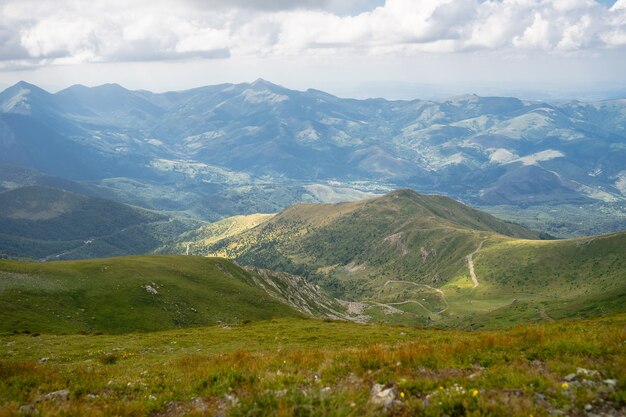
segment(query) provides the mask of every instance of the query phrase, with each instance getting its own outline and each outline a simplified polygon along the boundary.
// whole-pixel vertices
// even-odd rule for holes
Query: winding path
[[[380,297],[383,290],[387,285],[394,283],[400,283],[409,284],[418,287],[424,287],[430,290],[434,291],[440,296],[442,301],[445,305],[445,308],[439,311],[431,311],[423,305],[423,304],[416,300],[406,300],[401,302],[387,303],[388,306],[399,305],[410,303],[414,303],[420,305],[423,309],[432,314],[440,314],[446,311],[450,307],[447,301],[444,293],[441,289],[433,287],[429,285],[425,284],[419,284],[411,281],[397,280],[387,280],[378,293],[378,297]]]
[[[473,289],[479,286],[479,282],[476,275],[474,267],[473,257],[477,252],[481,250],[483,243],[487,240],[482,240],[484,241],[480,242],[476,250],[468,255],[466,257],[469,269],[471,279],[473,283],[473,285],[472,289]]]

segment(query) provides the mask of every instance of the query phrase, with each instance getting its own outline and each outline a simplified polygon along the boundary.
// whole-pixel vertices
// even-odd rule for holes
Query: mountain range
[[[509,97],[460,96],[438,101],[426,100],[391,101],[382,99],[355,100],[339,98],[317,90],[294,91],[260,79],[252,83],[214,85],[178,92],[156,93],[128,90],[114,83],[90,88],[78,84],[53,94],[23,81],[0,93],[0,162],[84,184],[109,198],[150,209],[163,210],[212,221],[231,215],[275,212],[299,201],[350,200],[405,187],[423,192],[444,194],[487,210],[504,205],[515,208],[587,206],[602,224],[592,231],[617,231],[626,221],[624,202],[626,193],[626,100],[592,102],[554,102],[527,101]],[[557,216],[549,220],[550,231],[561,233]],[[569,224],[563,234],[586,233]],[[521,216],[522,223],[533,218]]]

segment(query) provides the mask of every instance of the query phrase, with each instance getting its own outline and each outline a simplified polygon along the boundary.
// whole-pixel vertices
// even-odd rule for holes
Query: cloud
[[[404,55],[426,53],[461,53],[481,50],[514,52],[539,51],[550,54],[593,52],[626,46],[626,0],[619,0],[611,7],[594,0],[388,0],[280,0],[271,2],[256,0],[188,0],[177,2],[162,0],[97,0],[87,3],[76,0],[4,0],[0,6],[0,67],[14,67],[16,63],[36,65],[104,62],[223,58],[231,56],[308,56],[341,54]]]

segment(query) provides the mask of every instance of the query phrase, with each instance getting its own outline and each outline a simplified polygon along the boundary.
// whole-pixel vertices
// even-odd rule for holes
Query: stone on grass
[[[70,393],[68,389],[64,389],[62,390],[55,391],[47,394],[43,397],[43,400],[48,401],[65,401],[69,400],[69,395]]]
[[[26,404],[19,407],[19,413],[23,415],[38,415],[39,413],[40,412],[36,409],[34,405],[30,404]]]
[[[377,405],[383,406],[385,408],[390,408],[397,403],[396,399],[398,391],[395,386],[388,388],[381,384],[374,384],[371,390],[371,402]]]

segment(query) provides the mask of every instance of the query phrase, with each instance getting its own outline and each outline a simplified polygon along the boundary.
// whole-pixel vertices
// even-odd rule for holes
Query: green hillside
[[[223,259],[175,256],[134,256],[128,257],[81,261],[67,261],[47,263],[29,263],[13,261],[0,261],[0,332],[22,331],[56,333],[96,332],[119,333],[134,331],[153,331],[181,327],[236,323],[251,320],[299,316],[298,312],[273,298],[254,284],[252,274]]]
[[[212,245],[224,239],[238,235],[272,218],[275,214],[253,214],[251,215],[242,215],[229,217],[220,221],[208,224],[194,230],[189,231],[179,236],[174,242],[170,242],[162,247],[157,249],[156,253],[172,253],[200,255],[207,252]]]
[[[7,257],[51,260],[66,259],[76,259],[149,253],[164,242],[198,224],[197,222],[174,220],[165,215],[129,206],[105,199],[88,196],[58,189],[39,186],[27,186],[0,193],[0,255]]]
[[[539,234],[519,226],[502,221],[442,196],[426,196],[402,189],[379,198],[339,204],[299,204],[291,207],[255,227],[235,235],[189,245],[191,253],[199,255],[214,255],[234,258],[241,263],[302,275],[319,282],[335,296],[353,299],[373,296],[388,279],[407,279],[423,284],[440,285],[464,265],[465,256],[487,237],[498,233],[527,238],[539,238]],[[182,254],[182,246],[177,251]]]
[[[571,317],[584,317],[595,316],[626,310],[626,232],[584,238],[548,241],[509,240],[486,246],[474,256],[475,272],[481,284],[475,288],[468,288],[467,272],[461,272],[457,278],[443,288],[444,292],[449,295],[450,308],[446,313],[449,320],[461,318],[467,323],[492,327],[508,325],[514,322],[542,319],[548,321]]]
[[[395,322],[410,324],[475,327],[480,326],[497,327],[525,321],[547,321],[559,318],[600,315],[609,312],[625,310],[626,290],[626,260],[623,255],[626,244],[626,233],[566,240],[540,240],[540,234],[511,223],[507,223],[442,196],[426,196],[403,190],[375,199],[339,204],[298,204],[250,228],[240,228],[240,233],[204,234],[202,240],[178,242],[179,250],[189,248],[195,255],[217,255],[236,259],[238,263],[298,274],[320,285],[336,297],[354,302],[353,307],[372,321]],[[234,221],[225,220],[216,230],[221,230]]]

